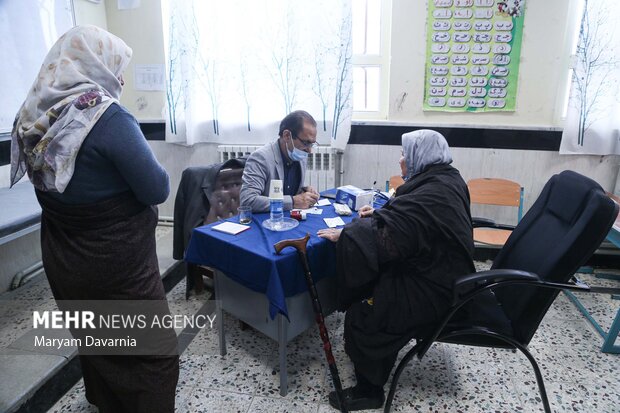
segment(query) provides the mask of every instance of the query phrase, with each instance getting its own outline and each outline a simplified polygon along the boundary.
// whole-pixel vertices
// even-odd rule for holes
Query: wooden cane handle
[[[306,250],[307,243],[311,236],[307,233],[303,238],[296,239],[284,240],[277,242],[274,246],[276,253],[278,254],[286,247],[290,246],[295,248],[296,250],[305,254]]]

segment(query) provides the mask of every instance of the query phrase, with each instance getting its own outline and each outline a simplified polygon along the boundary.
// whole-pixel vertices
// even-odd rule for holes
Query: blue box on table
[[[337,188],[335,202],[348,205],[351,209],[356,211],[360,209],[363,205],[372,205],[373,201],[373,191],[368,190],[364,190],[351,185],[343,186]]]

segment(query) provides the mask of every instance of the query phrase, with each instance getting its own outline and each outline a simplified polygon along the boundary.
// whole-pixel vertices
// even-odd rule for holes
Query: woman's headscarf
[[[424,129],[411,132],[402,135],[402,148],[407,170],[407,174],[403,179],[408,180],[415,175],[425,171],[429,166],[434,165],[449,164],[453,161],[450,153],[448,144],[443,135],[435,131]]]
[[[61,36],[47,54],[39,73],[17,115],[12,129],[11,176],[11,186],[20,180],[26,171],[35,187],[42,191],[63,192],[71,179],[77,154],[85,138],[106,109],[120,98],[122,86],[118,79],[127,67],[133,51],[119,38],[96,26],[76,26]]]

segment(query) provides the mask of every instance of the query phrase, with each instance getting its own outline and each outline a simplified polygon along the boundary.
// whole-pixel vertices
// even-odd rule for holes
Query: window
[[[561,95],[561,120],[565,119],[569,111],[569,106],[578,102],[582,103],[581,114],[589,118],[590,123],[599,117],[594,113],[608,111],[606,97],[616,94],[617,81],[620,77],[620,61],[617,57],[617,51],[620,44],[620,31],[617,27],[620,23],[620,14],[611,12],[616,3],[612,0],[572,0],[573,8],[569,9],[569,29],[567,40],[570,53],[569,69]],[[589,123],[584,117],[583,122]]]
[[[387,117],[388,102],[390,37],[389,32],[390,28],[391,6],[391,0],[353,0],[352,5],[353,72],[353,119],[383,118]]]

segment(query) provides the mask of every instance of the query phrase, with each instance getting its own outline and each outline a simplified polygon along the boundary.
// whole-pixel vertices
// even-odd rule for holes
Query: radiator
[[[336,187],[336,158],[342,153],[335,151],[331,146],[320,146],[312,151],[308,158],[305,181],[305,185],[309,185],[320,191]],[[218,150],[220,162],[224,162],[230,159],[249,155],[255,150],[261,147],[260,145],[219,145]]]

